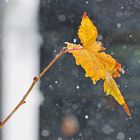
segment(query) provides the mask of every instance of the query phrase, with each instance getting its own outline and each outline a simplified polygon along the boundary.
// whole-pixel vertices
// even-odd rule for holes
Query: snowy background
[[[38,74],[54,57],[65,45],[65,41],[79,43],[77,32],[83,12],[86,11],[88,15],[97,27],[99,32],[98,38],[103,44],[103,46],[107,48],[106,52],[110,54],[122,64],[126,73],[116,80],[131,110],[132,117],[128,118],[122,107],[110,96],[105,96],[103,89],[103,82],[99,81],[96,85],[93,85],[91,79],[84,77],[85,73],[83,69],[75,64],[75,60],[70,54],[66,54],[61,57],[41,80],[40,84],[37,85],[27,100],[27,103],[22,107],[17,112],[4,127],[0,133],[2,140],[77,140],[139,140],[140,138],[140,82],[140,26],[140,0],[68,0],[70,1],[62,0],[0,0],[0,57],[1,67],[0,71],[2,76],[0,83],[2,80],[1,89],[1,118],[4,118],[23,96],[34,76]]]
[[[102,42],[107,49],[106,52],[112,55],[122,64],[126,72],[126,73],[116,80],[129,106],[132,113],[132,118],[129,119],[122,107],[117,104],[111,96],[106,97],[103,91],[103,82],[99,81],[95,86],[89,78],[85,78],[85,72],[80,66],[76,66],[74,58],[69,54],[64,55],[51,69],[41,81],[40,88],[45,99],[40,109],[40,139],[43,140],[114,140],[140,140],[140,108],[140,102],[139,93],[140,89],[139,85],[140,75],[140,66],[139,68],[140,60],[140,18],[140,0],[116,0],[118,1],[110,0],[72,0],[68,1],[62,0],[41,0],[41,5],[39,19],[40,17],[40,32],[43,38],[43,44],[41,47],[41,70],[45,67],[59,51],[64,45],[65,41],[80,43],[77,36],[77,32],[83,12],[86,11],[89,16],[98,28],[99,33],[98,40],[102,41]],[[69,129],[65,126],[67,123],[66,119],[70,124],[74,124]]]

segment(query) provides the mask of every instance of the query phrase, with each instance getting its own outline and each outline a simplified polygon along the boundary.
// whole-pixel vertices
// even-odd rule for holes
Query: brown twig
[[[54,58],[49,64],[38,76],[33,78],[32,84],[30,86],[28,90],[20,101],[16,106],[9,114],[1,123],[0,121],[0,127],[1,129],[4,125],[12,116],[20,107],[21,106],[26,102],[27,101],[25,101],[28,96],[35,85],[39,80],[49,69],[64,53],[68,52],[68,49],[67,48],[63,48],[59,53],[60,54],[57,54]]]
[[[25,103],[26,103],[26,99],[30,93],[33,88],[36,84],[44,75],[55,62],[65,53],[69,52],[69,53],[74,50],[79,50],[84,48],[78,48],[80,47],[76,48],[68,48],[68,49],[64,47],[54,58],[45,68],[37,77],[34,77],[32,82],[29,88],[23,97],[20,101],[16,106],[2,122],[0,122],[0,128],[2,128],[5,124],[13,115],[20,107],[21,106]]]

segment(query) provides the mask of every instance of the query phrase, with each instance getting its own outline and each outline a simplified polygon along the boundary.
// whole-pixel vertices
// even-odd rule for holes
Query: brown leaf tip
[[[83,20],[85,18],[87,18],[87,13],[85,11],[83,14],[83,18],[82,16]]]
[[[131,117],[131,114],[128,106],[125,102],[123,105],[123,107],[129,117]]]

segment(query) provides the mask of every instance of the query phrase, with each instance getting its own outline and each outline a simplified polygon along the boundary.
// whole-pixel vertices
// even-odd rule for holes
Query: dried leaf
[[[81,24],[78,31],[78,35],[81,41],[82,45],[72,44],[74,43],[65,43],[67,44],[67,48],[72,48],[72,51],[70,51],[75,58],[76,59],[76,63],[77,65],[81,65],[84,69],[86,73],[85,76],[91,78],[94,84],[96,84],[96,81],[100,80],[105,80],[104,83],[104,91],[105,91],[107,95],[112,95],[119,104],[123,106],[126,112],[129,116],[131,115],[128,107],[118,87],[113,78],[121,77],[120,76],[119,72],[125,73],[121,66],[121,64],[116,61],[112,56],[107,54],[104,52],[105,48],[103,48],[101,42],[97,41],[96,41],[98,34],[97,28],[95,26],[86,14],[85,12],[82,18]],[[84,48],[78,50],[77,48]],[[76,48],[75,50],[73,49]]]

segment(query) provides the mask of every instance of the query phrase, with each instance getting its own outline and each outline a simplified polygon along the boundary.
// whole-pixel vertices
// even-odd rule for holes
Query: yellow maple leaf
[[[72,51],[70,51],[75,58],[76,59],[76,63],[77,65],[81,65],[84,69],[86,73],[85,76],[91,78],[94,84],[96,84],[96,81],[100,80],[105,80],[104,83],[104,92],[106,92],[106,95],[112,95],[117,102],[124,107],[125,110],[128,115],[131,116],[129,109],[117,85],[114,79],[112,78],[116,78],[120,76],[119,72],[125,73],[124,72],[120,63],[119,63],[113,58],[109,55],[104,52],[105,48],[103,48],[101,42],[97,41],[96,41],[98,34],[97,28],[95,26],[86,14],[85,11],[82,18],[81,24],[78,31],[78,35],[81,41],[81,44],[83,45],[79,45],[67,42],[67,48],[72,48]],[[74,50],[74,48],[81,48],[78,50],[79,49]]]

